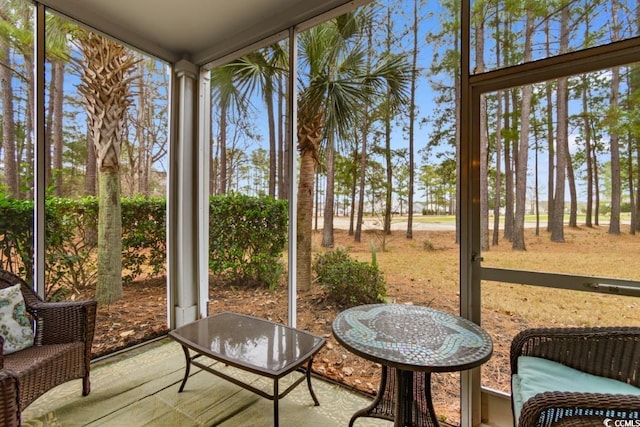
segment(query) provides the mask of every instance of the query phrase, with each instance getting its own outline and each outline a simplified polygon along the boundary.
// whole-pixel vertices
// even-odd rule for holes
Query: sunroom
[[[46,120],[52,115],[79,116],[78,101],[63,93],[55,104],[56,51],[52,40],[60,31],[55,19],[111,39],[146,58],[136,66],[158,69],[147,81],[165,101],[165,111],[146,105],[158,130],[139,137],[149,142],[147,155],[128,156],[127,174],[134,188],[141,188],[142,174],[132,169],[164,151],[147,180],[147,189],[127,194],[167,197],[163,293],[167,309],[161,334],[228,308],[225,304],[238,291],[232,286],[222,293],[210,279],[211,228],[223,220],[211,216],[210,196],[228,193],[260,194],[288,201],[285,264],[281,294],[257,292],[240,306],[284,306],[275,319],[292,327],[311,328],[299,318],[310,309],[302,299],[319,297],[304,288],[306,265],[299,265],[300,228],[314,226],[312,251],[345,245],[359,261],[377,262],[388,276],[387,296],[391,302],[429,306],[461,316],[483,327],[493,339],[494,354],[487,364],[437,381],[436,394],[454,414],[441,418],[455,425],[510,425],[508,346],[517,331],[536,326],[640,326],[640,239],[640,137],[636,120],[637,64],[640,60],[639,6],[632,1],[566,2],[537,8],[526,4],[514,11],[504,1],[441,2],[437,5],[401,0],[395,2],[282,0],[231,3],[187,0],[181,2],[27,1],[11,1],[4,8],[31,24],[32,37],[5,30],[4,51],[34,49],[3,64],[4,81],[15,81],[19,71],[34,67],[29,85],[3,84],[3,187],[33,201],[33,278],[38,294],[47,296],[47,202],[61,180],[72,181],[68,165],[76,162],[71,145],[53,149],[55,140],[83,140],[69,129],[85,125],[68,119],[60,130]],[[373,54],[361,60],[384,63],[384,52],[397,52],[409,75],[401,103],[385,112],[379,99],[369,129],[357,115],[347,121],[353,128],[354,147],[337,127],[320,136],[320,167],[312,172],[312,215],[299,215],[304,158],[300,151],[300,98],[311,79],[309,58],[304,48],[314,29],[343,15],[364,10],[376,20],[360,41]],[[263,86],[224,115],[218,70],[255,52],[270,51],[285,58],[268,104]],[[9,181],[7,88],[15,89],[16,104],[13,153],[32,168],[17,187]],[[338,184],[339,162],[359,164],[368,137],[383,172],[378,188],[369,183],[377,172],[352,172],[353,184]],[[281,148],[269,160],[242,158],[243,151],[257,155],[276,139]],[[83,67],[79,46],[69,42],[70,49],[68,69]],[[408,248],[397,241],[411,241],[420,261],[402,262]],[[126,343],[131,326],[104,329]],[[137,90],[133,103],[139,106],[154,94]],[[223,125],[236,132],[238,141],[221,137]],[[322,314],[329,333],[335,310]],[[85,195],[78,183],[64,197]],[[334,170],[324,157],[335,150]],[[60,83],[77,87],[76,76]],[[265,163],[271,171],[257,176]],[[152,145],[165,139],[165,149]],[[328,194],[341,185],[348,190]],[[78,166],[79,176],[91,173]],[[375,395],[377,383],[366,391]],[[138,300],[139,308],[152,303]]]

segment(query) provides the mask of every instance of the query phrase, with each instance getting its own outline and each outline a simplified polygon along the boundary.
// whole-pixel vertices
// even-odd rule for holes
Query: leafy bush
[[[236,283],[261,283],[275,288],[285,269],[279,259],[285,249],[288,217],[286,201],[237,195],[213,197],[210,202],[210,265],[213,273]],[[96,254],[97,248],[98,198],[71,199],[47,196],[45,207],[46,297],[51,300],[58,300],[68,294],[96,284],[97,276]],[[121,198],[122,214],[122,250],[123,282],[129,283],[145,273],[157,276],[166,272],[166,201],[162,198],[136,198]],[[33,227],[34,209],[32,200],[19,200],[8,197],[0,191],[0,268],[20,274],[28,281],[32,280],[33,250]]]
[[[288,221],[287,202],[267,197],[257,198],[239,194],[233,194],[224,196],[215,196],[210,199],[210,223],[209,238],[210,243],[209,266],[213,274],[226,281],[239,285],[266,284],[271,290],[276,287],[284,269],[281,262],[281,256],[286,246]]]
[[[123,276],[123,281],[128,284],[145,272],[156,276],[166,271],[166,200],[162,198],[153,198],[137,197],[121,199],[122,215],[122,265],[126,272]]]
[[[31,260],[33,256],[33,200],[19,200],[8,197],[2,192],[0,192],[0,268],[17,273],[30,280],[32,276],[32,270],[24,267],[32,265]]]
[[[70,292],[94,286],[97,280],[97,266],[95,260],[95,252],[97,248],[97,232],[98,200],[94,197],[89,197],[79,200],[55,197],[48,197],[46,201],[46,267],[45,271],[46,281],[46,297],[50,300],[61,300]]]
[[[352,306],[364,304],[384,302],[386,298],[386,282],[376,263],[368,264],[351,259],[347,251],[339,249],[316,255],[313,265],[313,270],[316,275],[316,281],[327,290],[329,298],[342,306]]]

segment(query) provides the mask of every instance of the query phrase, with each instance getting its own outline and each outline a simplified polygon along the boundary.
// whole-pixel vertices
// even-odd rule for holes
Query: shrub
[[[423,243],[423,249],[426,251],[435,251],[435,247],[431,241],[429,240],[424,240]]]
[[[124,283],[130,283],[145,272],[150,273],[153,277],[166,273],[166,202],[164,198],[155,198],[135,197],[135,198],[121,198],[122,214],[122,255],[123,279]]]
[[[251,283],[267,284],[272,289],[280,281],[284,268],[280,259],[286,246],[288,218],[286,201],[231,194],[210,198],[210,265],[212,273],[238,284]],[[97,250],[98,198],[71,199],[48,196],[45,204],[46,298],[56,300],[87,287],[96,286],[97,268],[95,261]],[[166,272],[166,201],[162,198],[122,198],[122,252],[123,282],[127,284],[146,274],[156,276]],[[34,201],[10,198],[0,191],[0,268],[20,274],[29,282],[32,278]]]
[[[351,259],[347,252],[341,249],[337,249],[316,256],[313,265],[313,269],[316,275],[316,281],[327,290],[329,299],[342,306],[352,306],[364,304],[384,302],[386,298],[386,283],[376,264],[368,264]]]
[[[265,197],[257,198],[239,194],[232,194],[224,196],[213,196],[210,201],[210,219],[209,239],[210,243],[209,266],[212,272],[219,278],[237,285],[258,284],[266,284],[271,290],[276,287],[284,269],[281,262],[281,257],[287,242],[288,211],[286,201]]]

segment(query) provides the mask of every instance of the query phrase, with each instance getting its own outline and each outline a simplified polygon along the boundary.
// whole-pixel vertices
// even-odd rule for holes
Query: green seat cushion
[[[615,394],[625,394],[640,395],[640,388],[612,379],[589,374],[546,359],[528,356],[519,356],[518,361],[518,373],[512,376],[512,389],[515,417],[519,419],[522,406],[529,399],[537,394],[549,391]]]

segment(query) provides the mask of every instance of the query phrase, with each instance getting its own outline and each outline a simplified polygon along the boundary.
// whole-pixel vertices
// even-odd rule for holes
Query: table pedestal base
[[[394,426],[407,427],[435,427],[439,426],[432,403],[430,381],[430,372],[417,372],[400,370],[383,365],[379,390],[373,403],[369,406],[356,412],[352,417],[349,423],[349,427],[353,427],[355,420],[360,417],[371,417],[394,421]]]

